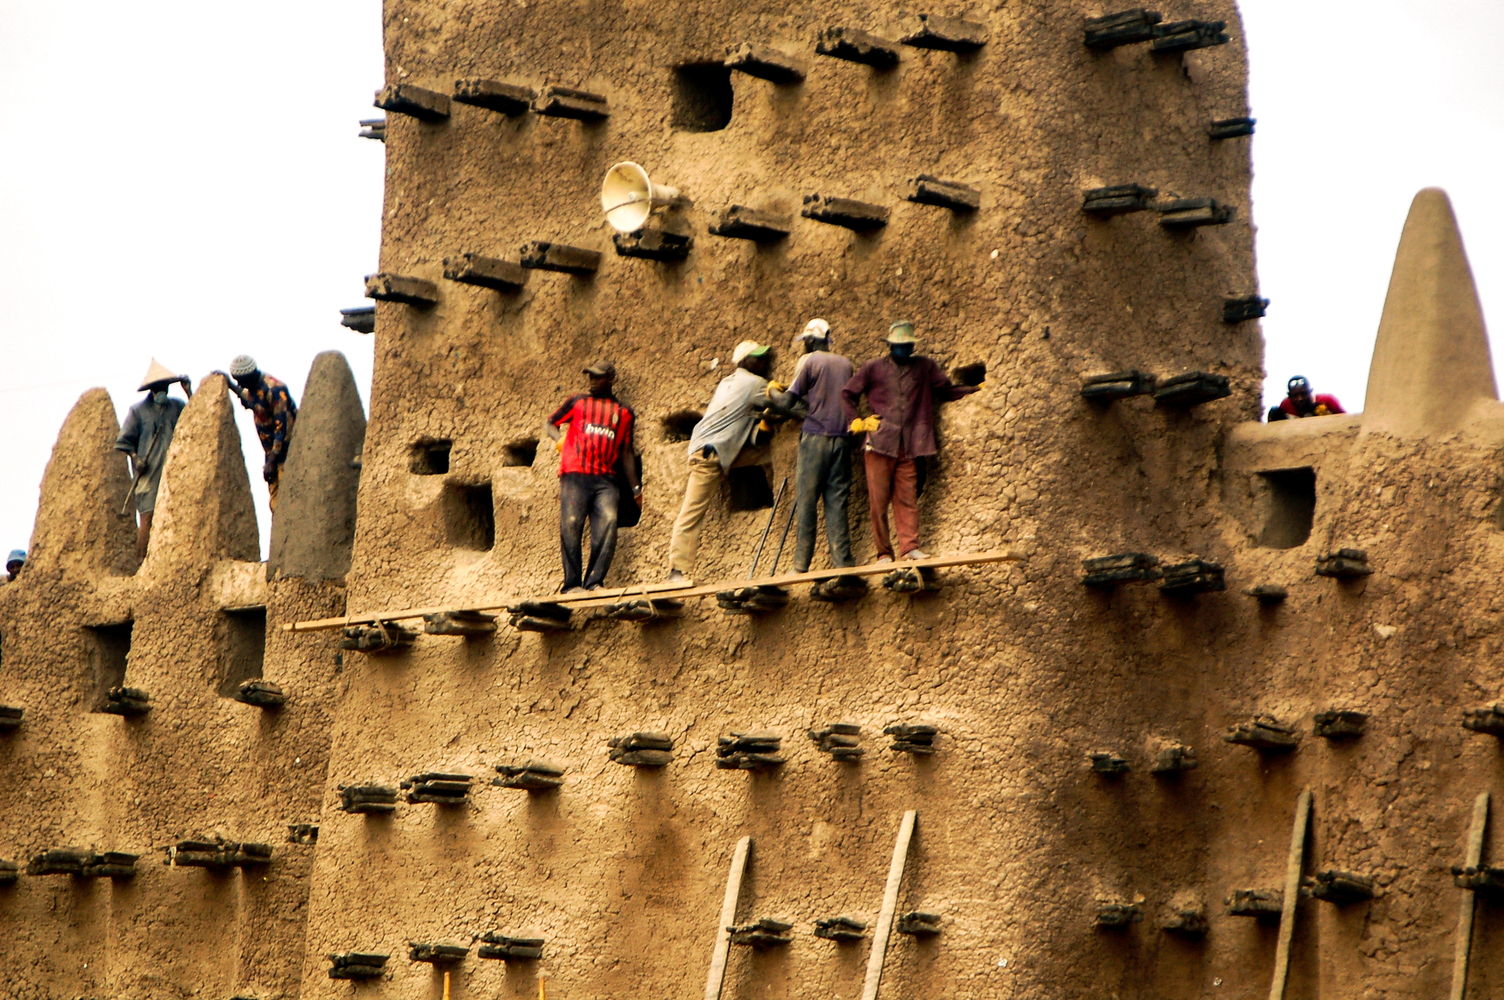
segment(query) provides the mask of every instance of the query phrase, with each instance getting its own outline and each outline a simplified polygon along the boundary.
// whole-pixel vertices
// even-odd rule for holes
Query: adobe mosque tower
[[[63,424],[42,488],[29,566],[0,592],[0,993],[22,1000],[212,998],[687,998],[746,1000],[1425,998],[1504,994],[1504,840],[1489,812],[1504,784],[1499,693],[1504,428],[1479,304],[1447,196],[1421,191],[1402,234],[1362,413],[1263,425],[1245,44],[1232,2],[1172,0],[1150,13],[1075,2],[940,4],[920,12],[851,2],[386,2],[385,196],[375,312],[346,316],[377,339],[368,421],[342,355],[320,354],[305,385],[265,564],[229,396],[211,375],[182,414],[166,471],[149,555],[136,565],[114,400],[89,390]],[[890,320],[911,318],[927,354],[981,391],[945,408],[922,502],[926,550],[955,559],[914,588],[878,586],[847,603],[811,601],[806,580],[750,614],[727,614],[708,592],[741,586],[768,524],[765,574],[784,519],[768,498],[794,470],[796,432],[776,434],[772,480],[738,479],[707,520],[695,596],[661,597],[669,530],[686,479],[686,436],[744,338],[783,348],[774,377],[792,372],[788,338],[818,315],[854,362],[877,356]],[[624,532],[605,596],[558,603],[557,456],[539,428],[598,356],[615,361],[620,395],[637,411],[647,497],[641,524]],[[630,234],[602,216],[601,178],[625,160],[681,194]],[[858,564],[872,563],[861,476],[851,505]]]

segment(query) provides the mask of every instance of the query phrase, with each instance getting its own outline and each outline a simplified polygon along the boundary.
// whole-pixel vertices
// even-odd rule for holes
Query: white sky
[[[364,304],[362,278],[377,262],[383,161],[381,144],[356,138],[358,119],[379,115],[369,102],[382,77],[378,0],[264,0],[257,4],[0,1],[0,90],[6,97],[0,164],[0,406],[11,416],[0,483],[0,551],[28,545],[41,477],[62,419],[84,388],[105,385],[122,416],[152,355],[197,379],[247,351],[300,395],[314,353],[331,348],[345,351],[365,395],[371,377],[371,340],[338,326],[338,309]],[[1487,317],[1504,316],[1504,203],[1496,170],[1504,160],[1504,3],[1499,0],[1368,0],[1244,0],[1256,135],[1254,204],[1262,294],[1274,301],[1265,322],[1269,403],[1296,372],[1358,411],[1397,239],[1412,196],[1424,185],[1447,188],[1458,214]],[[259,473],[261,453],[247,412],[239,415],[265,545],[269,522]]]

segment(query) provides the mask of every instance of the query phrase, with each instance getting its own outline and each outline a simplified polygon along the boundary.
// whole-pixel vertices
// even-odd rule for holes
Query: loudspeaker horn
[[[601,201],[608,223],[620,232],[632,232],[642,228],[653,210],[667,207],[680,202],[680,193],[677,188],[653,183],[644,168],[630,160],[614,164],[607,172],[601,186]]]

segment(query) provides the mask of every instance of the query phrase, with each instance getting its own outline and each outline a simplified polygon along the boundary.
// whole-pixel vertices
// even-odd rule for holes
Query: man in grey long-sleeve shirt
[[[139,515],[137,546],[137,559],[144,559],[147,551],[158,490],[178,418],[187,403],[168,396],[168,390],[174,382],[181,383],[186,394],[190,399],[193,391],[187,375],[173,374],[153,358],[148,373],[139,388],[147,392],[147,397],[131,406],[114,449],[125,453],[132,459],[133,469],[132,497]]]
[[[766,404],[767,376],[772,360],[770,348],[752,341],[743,341],[733,352],[733,361],[738,368],[720,382],[704,415],[694,428],[688,447],[689,471],[685,497],[671,534],[669,583],[687,583],[697,556],[700,526],[719,485],[720,478],[736,463],[756,435],[763,413],[754,403]]]

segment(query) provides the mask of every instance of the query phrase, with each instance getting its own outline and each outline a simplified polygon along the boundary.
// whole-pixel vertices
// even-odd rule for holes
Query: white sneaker
[[[666,580],[667,583],[688,586],[692,586],[692,580],[685,574],[681,571],[672,569]]]
[[[901,559],[908,560],[922,560],[930,557],[921,550],[916,548],[904,554]]]
[[[567,596],[569,595],[582,594],[587,593],[586,589],[581,586],[575,586],[563,591],[563,594]]]
[[[874,564],[884,564],[893,563],[894,561],[893,557],[889,555],[883,555],[874,560]]]

